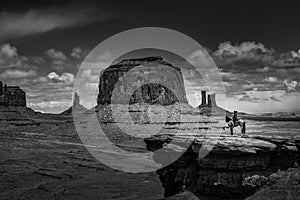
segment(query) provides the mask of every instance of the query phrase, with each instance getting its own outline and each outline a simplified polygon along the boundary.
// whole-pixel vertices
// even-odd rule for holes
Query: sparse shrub
[[[252,175],[254,176],[246,177],[244,180],[242,184],[244,185],[242,186],[247,186],[255,188],[259,188],[266,184],[268,182],[268,178],[264,176],[256,175]]]
[[[252,188],[256,188],[257,189],[263,187],[265,185],[271,185],[275,184],[276,180],[280,178],[281,178],[281,173],[279,172],[271,174],[269,177],[267,177],[260,175],[256,175],[250,176],[245,178],[243,182],[242,181],[243,186],[247,186]]]

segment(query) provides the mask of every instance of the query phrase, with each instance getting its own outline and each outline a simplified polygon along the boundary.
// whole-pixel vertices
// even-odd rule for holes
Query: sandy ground
[[[120,200],[131,199],[141,199],[146,200],[163,198],[163,189],[160,181],[155,172],[135,174],[121,172],[110,168],[104,165],[91,156],[87,150],[82,145],[71,123],[62,125],[42,125],[38,127],[33,126],[21,127],[0,132],[0,199],[95,199],[116,199]]]

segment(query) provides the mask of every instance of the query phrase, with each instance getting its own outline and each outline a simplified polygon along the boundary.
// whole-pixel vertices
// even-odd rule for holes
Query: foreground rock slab
[[[160,175],[160,179],[165,190],[165,196],[171,196],[180,192],[182,186],[199,197],[203,194],[217,197],[243,199],[248,197],[254,194],[257,188],[243,184],[247,178],[256,175],[268,177],[273,173],[279,170],[286,170],[294,165],[295,162],[300,164],[299,147],[298,138],[274,136],[274,137],[258,135],[219,135],[215,134],[205,135],[192,135],[167,134],[163,135],[156,135],[145,139],[148,149],[154,152],[154,157],[156,161],[164,164],[165,159],[175,154],[182,154],[176,161],[160,170],[156,171]],[[166,155],[161,156],[164,150]],[[177,146],[175,151],[173,146]],[[159,149],[159,153],[155,153]]]

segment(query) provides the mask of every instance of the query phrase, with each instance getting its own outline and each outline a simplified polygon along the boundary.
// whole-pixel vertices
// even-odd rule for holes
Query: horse
[[[232,118],[226,114],[225,119],[226,123],[227,122],[229,129],[230,127],[230,132],[232,136],[233,134],[233,128],[239,126],[241,127],[241,133],[244,134],[246,133],[246,128],[245,121],[242,120],[237,118],[237,111],[236,112],[235,110]]]

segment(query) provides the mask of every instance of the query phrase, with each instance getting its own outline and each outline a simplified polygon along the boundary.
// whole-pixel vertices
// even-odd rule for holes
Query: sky
[[[18,85],[27,92],[27,105],[36,110],[44,112],[58,113],[68,108],[72,103],[73,86],[77,71],[85,58],[99,43],[112,36],[126,30],[141,27],[162,27],[172,29],[183,33],[191,37],[204,47],[216,64],[222,77],[226,91],[226,108],[231,110],[235,109],[246,112],[253,113],[288,111],[299,111],[300,95],[299,77],[300,73],[300,24],[296,2],[248,1],[212,1],[208,2],[192,1],[177,2],[173,1],[109,1],[31,1],[19,2],[13,0],[0,3],[0,80],[10,85]],[[89,78],[89,86],[97,88],[98,81],[93,74],[86,74]],[[197,51],[190,56],[197,56]],[[191,103],[195,105],[201,101]]]

